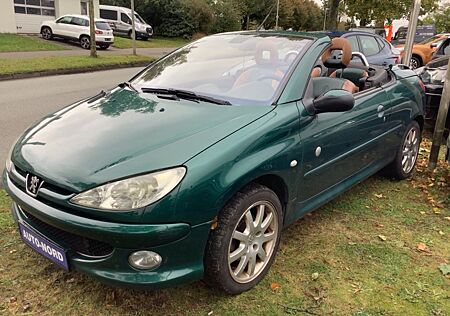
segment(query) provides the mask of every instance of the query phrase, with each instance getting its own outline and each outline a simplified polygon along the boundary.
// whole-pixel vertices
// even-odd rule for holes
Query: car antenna
[[[276,2],[272,5],[272,6],[269,12],[266,16],[262,22],[258,27],[256,31],[258,32],[263,26],[266,21],[272,12],[275,6]]]

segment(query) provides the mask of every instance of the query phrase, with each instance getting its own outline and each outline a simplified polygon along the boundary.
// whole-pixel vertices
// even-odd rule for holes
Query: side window
[[[130,18],[125,13],[121,13],[121,21],[127,24],[131,24],[132,22]]]
[[[380,50],[380,48],[375,38],[370,36],[360,36],[360,40],[362,48],[362,53],[366,56],[371,56],[377,54]]]
[[[446,55],[450,55],[450,40],[447,40],[443,45],[443,54]]]
[[[78,26],[89,26],[89,24],[88,20],[82,18],[74,17],[73,16],[71,24]]]
[[[72,17],[68,16],[66,16],[59,18],[56,22],[56,23],[65,24],[71,24]]]
[[[378,38],[376,38],[377,41],[382,51],[384,49],[386,45],[384,41],[382,39]]]
[[[109,20],[117,21],[117,11],[112,10],[100,9],[100,17],[104,19]]]
[[[358,39],[355,34],[355,36],[351,36],[347,37],[348,40],[352,46],[352,52],[360,52],[359,48]]]

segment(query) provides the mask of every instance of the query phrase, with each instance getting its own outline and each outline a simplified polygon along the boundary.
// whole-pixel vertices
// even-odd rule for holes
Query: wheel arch
[[[43,25],[40,27],[40,31],[42,34],[43,29],[46,28],[50,29],[52,32],[52,28],[48,25]]]
[[[412,57],[414,57],[418,58],[421,64],[422,66],[423,64],[424,58],[425,57],[420,54],[421,53],[415,52],[413,52]]]
[[[420,129],[423,133],[424,127],[424,125],[425,121],[423,116],[421,115],[417,115],[412,119],[415,121],[419,124]]]

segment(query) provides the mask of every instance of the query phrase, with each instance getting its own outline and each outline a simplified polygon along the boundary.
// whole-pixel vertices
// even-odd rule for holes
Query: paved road
[[[80,74],[44,77],[0,82],[0,172],[2,172],[4,167],[4,163],[10,147],[12,143],[24,130],[38,119],[80,99],[96,94],[102,89],[111,88],[119,83],[129,79],[141,69],[139,68],[126,68],[116,70],[104,71]]]

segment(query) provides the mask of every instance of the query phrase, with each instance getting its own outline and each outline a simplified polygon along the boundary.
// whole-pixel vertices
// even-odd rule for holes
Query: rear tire
[[[92,48],[91,47],[91,41],[89,37],[89,36],[84,35],[80,37],[80,44],[81,48],[88,49]]]
[[[283,223],[282,206],[276,194],[268,188],[259,184],[250,184],[235,195],[219,213],[217,221],[217,227],[211,231],[206,249],[204,261],[205,267],[205,282],[230,294],[239,294],[252,288],[264,278],[273,262],[280,242],[281,232]]]
[[[417,121],[412,121],[407,127],[404,135],[402,141],[401,145],[397,151],[395,159],[391,164],[387,166],[385,170],[388,176],[401,180],[405,179],[409,177],[413,174],[419,151],[421,140],[421,132],[420,127]]]
[[[99,47],[100,50],[105,50],[109,48],[111,46],[108,44],[103,44],[99,45]]]
[[[42,27],[41,31],[41,35],[43,39],[47,40],[51,40],[53,38],[53,34],[51,28],[49,27]]]

